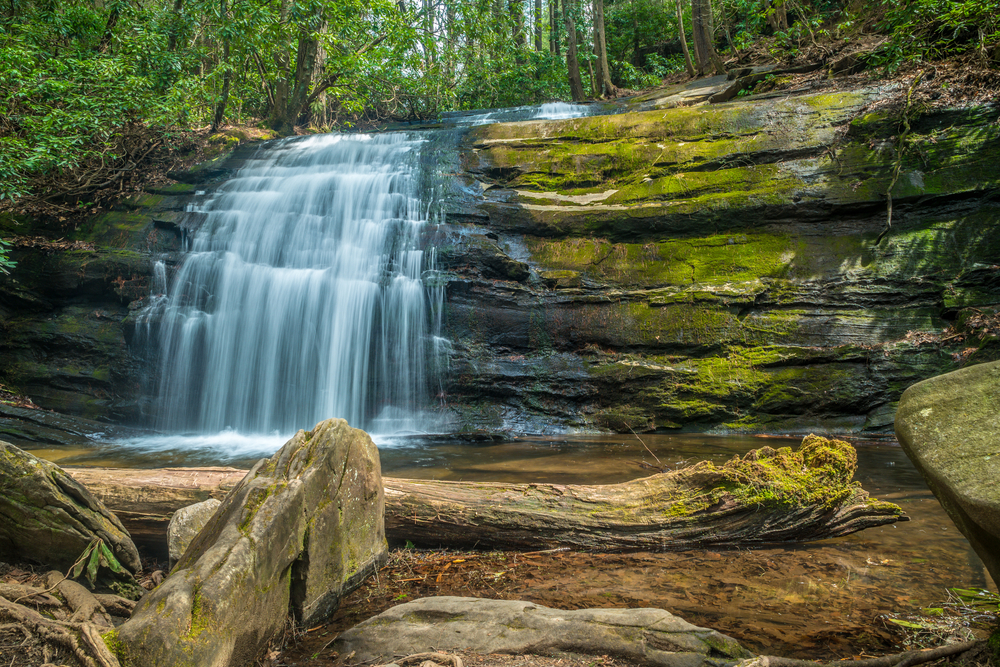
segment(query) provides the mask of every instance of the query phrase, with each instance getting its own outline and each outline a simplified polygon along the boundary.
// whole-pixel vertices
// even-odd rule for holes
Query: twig
[[[917,650],[875,658],[867,659],[821,663],[805,660],[793,659],[771,656],[760,656],[760,667],[910,667],[941,658],[963,653],[975,647],[980,642],[976,641],[970,641],[928,649]]]
[[[878,245],[891,228],[893,208],[892,197],[892,191],[898,180],[905,151],[905,141],[911,130],[909,119],[909,113],[912,103],[912,95],[915,89],[919,84],[925,70],[920,70],[916,75],[907,92],[906,103],[903,112],[903,120],[904,130],[899,139],[897,153],[897,158],[892,179],[887,191],[887,217],[886,226],[876,239],[874,245]]]
[[[558,547],[560,548],[555,548],[537,551],[519,553],[516,555],[525,556],[544,554],[562,552],[566,552],[570,551],[570,547]]]
[[[631,426],[626,423],[626,425],[632,433],[637,439],[656,461],[662,468],[662,463],[658,458],[640,437],[636,433]]]

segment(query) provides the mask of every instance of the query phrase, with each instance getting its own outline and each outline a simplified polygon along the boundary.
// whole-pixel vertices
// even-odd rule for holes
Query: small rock
[[[208,522],[222,503],[214,497],[210,499],[182,508],[174,513],[168,525],[167,534],[168,538],[169,566],[171,570],[174,565],[181,557],[193,539]]]

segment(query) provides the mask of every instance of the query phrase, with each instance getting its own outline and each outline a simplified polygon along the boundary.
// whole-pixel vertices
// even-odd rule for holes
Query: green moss
[[[258,487],[250,490],[244,503],[241,518],[238,525],[239,531],[245,535],[248,534],[250,524],[267,499],[277,491],[279,484],[275,483],[263,488]]]
[[[122,667],[128,667],[133,664],[131,653],[128,646],[121,640],[117,629],[113,629],[101,635],[104,642],[109,651],[117,658]]]
[[[199,585],[195,585],[193,588],[190,626],[184,638],[188,640],[192,640],[196,639],[205,631],[211,629],[214,625],[214,620],[211,613],[206,607]]]
[[[675,239],[642,243],[615,243],[599,238],[579,238],[558,240],[527,237],[526,242],[535,263],[556,270],[572,270],[596,280],[622,285],[658,286],[663,285],[727,285],[731,293],[738,291],[760,291],[759,280],[765,277],[777,278],[787,275],[797,254],[805,248],[804,243],[783,235],[759,233],[716,235],[692,239]],[[740,282],[753,283],[746,289],[739,287]]]

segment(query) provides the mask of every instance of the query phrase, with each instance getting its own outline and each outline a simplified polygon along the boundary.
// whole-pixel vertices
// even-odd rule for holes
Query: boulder
[[[169,565],[171,569],[181,557],[195,537],[208,522],[221,504],[220,500],[211,498],[202,502],[184,507],[175,512],[169,522],[167,532],[168,543]]]
[[[704,664],[717,665],[733,664],[752,655],[733,639],[716,631],[695,626],[661,609],[588,609],[572,611],[553,609],[528,602],[458,597],[430,597],[399,605],[342,633],[332,647],[341,655],[353,654],[352,660],[359,663],[391,662],[393,657],[431,651],[461,650],[485,654],[496,653],[558,656],[567,654],[614,655],[636,664],[693,667]]]
[[[141,568],[139,554],[128,533],[116,516],[86,489],[55,464],[40,459],[6,442],[0,441],[0,557],[38,562],[65,571],[81,556],[95,538],[103,540],[123,567],[134,573]]]
[[[383,497],[378,453],[369,436],[341,419],[322,421],[310,432],[300,431],[270,459],[260,461],[229,494],[180,559],[167,579],[138,605],[131,619],[119,628],[117,646],[123,661],[135,665],[224,667],[249,665],[277,632],[284,628],[289,610],[300,624],[312,625],[335,610],[342,595],[357,587],[387,557],[383,523]]]
[[[917,383],[906,390],[901,398],[895,421],[895,430],[902,447],[950,516],[984,562],[994,581],[1000,583],[1000,487],[996,484],[1000,476],[1000,361],[970,367]]]

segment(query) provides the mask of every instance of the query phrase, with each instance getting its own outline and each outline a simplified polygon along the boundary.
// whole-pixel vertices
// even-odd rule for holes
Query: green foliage
[[[11,269],[12,269],[16,266],[16,262],[10,259],[8,255],[10,244],[2,239],[0,239],[0,274],[9,274]]]
[[[219,113],[223,124],[266,123],[284,133],[304,124],[321,131],[366,125],[386,119],[429,118],[442,111],[531,104],[569,97],[565,61],[548,46],[553,38],[565,54],[567,41],[561,17],[550,26],[549,0],[544,0],[541,18],[528,1],[465,0],[443,3],[408,0],[158,0],[132,4],[123,0],[10,0],[0,14],[0,94],[6,110],[0,117],[0,208],[26,196],[39,195],[67,207],[94,200],[89,193],[112,184],[155,146],[171,144],[174,130],[209,126]],[[976,51],[984,58],[1000,41],[1000,0],[878,0],[846,12],[844,0],[717,0],[713,3],[716,41],[742,51],[766,38],[775,59],[798,55],[828,31],[843,37],[861,30],[877,30],[889,37],[871,61],[892,70],[905,63]],[[675,4],[658,0],[605,0],[606,40],[614,84],[634,90],[654,86],[666,75],[683,70]],[[579,54],[585,78],[594,59],[591,2],[568,3],[580,34]],[[538,18],[543,49],[535,51],[533,35]],[[0,272],[13,267],[0,245]],[[788,26],[776,24],[778,6],[787,12]]]
[[[101,538],[94,538],[71,568],[69,576],[75,579],[85,573],[90,587],[94,588],[99,567],[109,568],[113,573],[131,580],[131,575],[119,562]]]
[[[666,57],[653,53],[646,57],[646,68],[650,74],[659,78],[663,78],[671,74],[685,70],[685,62],[682,54],[676,54]]]
[[[952,56],[971,51],[985,52],[986,48],[1000,41],[1000,0],[967,0],[963,2],[948,0],[882,0],[879,8],[883,12],[876,22],[876,28],[890,36],[889,41],[876,53],[875,64],[884,66],[891,72],[907,61],[919,62]]]
[[[638,89],[650,88],[659,85],[661,77],[655,74],[643,72],[628,62],[616,61],[612,61],[610,65],[615,81],[625,88]]]

